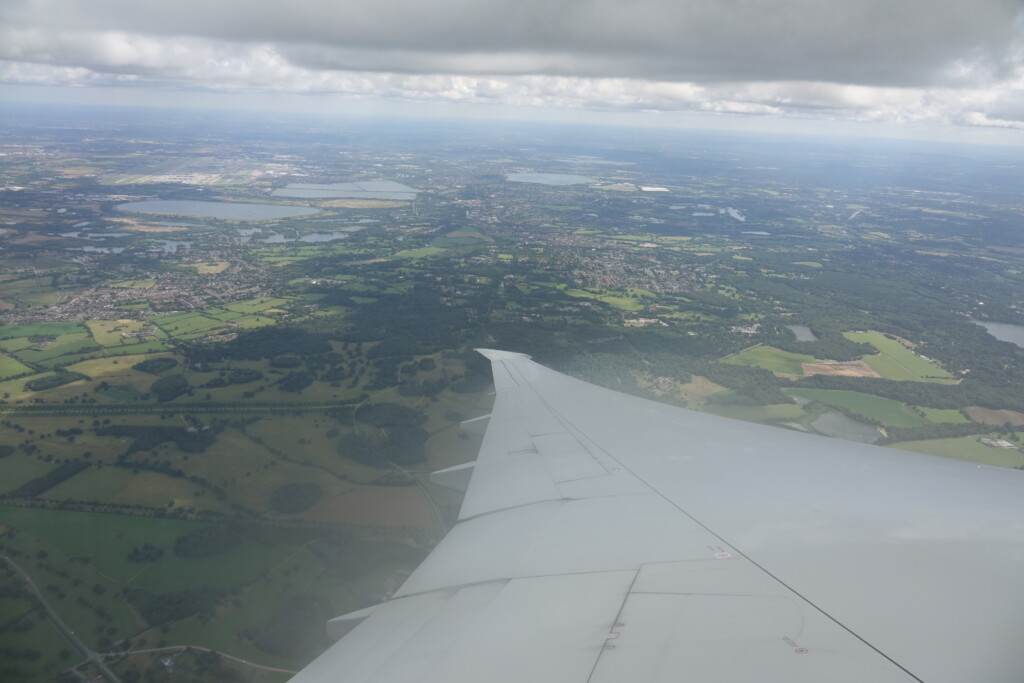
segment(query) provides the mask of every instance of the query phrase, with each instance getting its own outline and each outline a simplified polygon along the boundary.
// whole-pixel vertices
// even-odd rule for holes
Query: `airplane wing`
[[[598,388],[540,366],[519,353],[481,350],[492,361],[496,398],[456,526],[388,602],[334,621],[334,627],[357,626],[293,679],[293,683],[362,682],[383,683],[701,681],[1024,681],[1024,472],[863,445],[716,417]],[[439,474],[454,481],[471,473],[463,466]]]

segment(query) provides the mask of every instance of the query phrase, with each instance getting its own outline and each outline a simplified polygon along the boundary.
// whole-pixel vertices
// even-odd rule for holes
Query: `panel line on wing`
[[[598,444],[587,438],[594,450],[589,452],[599,451],[639,482],[650,492],[656,495],[728,547],[738,555],[804,602],[913,679],[922,683],[922,679],[915,675],[905,667],[828,612],[737,548],[727,540],[674,501],[639,476],[631,469]],[[529,387],[547,407],[553,418],[557,420],[571,432],[578,441],[584,437],[582,431],[557,410],[544,400],[519,368],[515,369],[521,380],[520,387]]]

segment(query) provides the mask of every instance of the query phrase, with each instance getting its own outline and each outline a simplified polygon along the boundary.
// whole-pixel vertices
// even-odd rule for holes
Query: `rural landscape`
[[[963,144],[535,124],[327,118],[99,107],[70,108],[0,105],[0,606],[0,679],[7,681],[285,681],[327,646],[326,620],[385,600],[455,522],[460,496],[429,482],[430,472],[474,459],[480,438],[459,425],[488,413],[492,400],[490,365],[474,348],[520,351],[561,372],[616,390],[721,416],[1008,468],[1024,468],[1024,253],[1021,245],[1024,169],[1014,149]]]

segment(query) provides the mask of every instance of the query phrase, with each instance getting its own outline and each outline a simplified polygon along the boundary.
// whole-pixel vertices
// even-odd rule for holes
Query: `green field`
[[[58,322],[56,323],[45,323],[25,325],[7,326],[0,326],[0,339],[10,339],[18,337],[41,336],[41,335],[50,336],[65,334],[81,333],[85,331],[83,327],[80,323],[72,322]]]
[[[862,359],[885,379],[908,381],[937,382],[955,382],[953,375],[920,357],[897,340],[886,337],[883,333],[875,331],[866,332],[843,332],[844,337],[852,341],[869,343],[879,351],[878,355],[866,356]]]
[[[630,292],[621,292],[611,291],[604,293],[593,292],[588,290],[574,288],[565,290],[565,294],[572,297],[589,299],[601,301],[610,305],[620,310],[628,312],[635,312],[643,310],[644,304],[637,299],[645,298],[646,294],[640,294],[647,290],[630,290]],[[630,293],[636,291],[635,296],[631,296]]]
[[[466,246],[472,246],[484,243],[488,239],[474,228],[464,228],[464,229],[451,232],[436,238],[431,242],[431,246],[446,249],[456,248]]]
[[[105,347],[114,347],[129,344],[139,343],[140,339],[133,337],[123,338],[121,334],[138,334],[147,325],[142,321],[122,319],[123,320],[91,320],[86,322],[87,327],[98,344]]]
[[[196,312],[153,317],[153,322],[169,335],[177,339],[185,339],[205,336],[216,330],[226,329],[228,324],[220,320],[208,317],[200,313]]]
[[[167,346],[162,342],[158,341],[150,341],[138,340],[134,343],[127,343],[121,346],[107,348],[105,353],[109,356],[120,356],[136,354],[142,354],[158,352],[167,350]]]
[[[57,500],[65,499],[107,502],[132,482],[133,475],[130,471],[122,468],[106,467],[102,468],[90,467],[41,494],[42,498]]]
[[[758,345],[721,359],[720,362],[728,364],[760,367],[779,374],[796,375],[803,375],[802,363],[815,363],[813,356],[788,352],[768,346]]]
[[[35,344],[27,337],[19,337],[0,341],[0,350],[9,352],[24,349],[32,346]]]
[[[788,388],[783,390],[788,395],[821,402],[836,407],[848,410],[885,426],[894,427],[911,427],[928,424],[929,420],[919,415],[907,405],[893,400],[859,392],[843,390],[805,389]]]
[[[981,436],[969,436],[958,438],[922,440],[899,442],[890,445],[894,448],[955,458],[984,464],[1014,468],[1024,466],[1024,453],[1020,450],[993,448],[986,446],[980,442]],[[1000,434],[989,434],[990,438],[1006,438]]]
[[[701,411],[732,418],[761,423],[783,421],[792,421],[800,419],[803,415],[803,408],[797,404],[778,404],[753,406],[731,405],[721,405],[710,401],[703,404]]]
[[[960,424],[972,421],[966,417],[959,410],[947,409],[940,409],[924,407],[918,408],[924,413],[927,419],[931,422],[943,422]]]
[[[389,258],[394,259],[413,259],[431,256],[446,252],[444,248],[432,246],[428,246],[419,248],[404,250],[395,253]]]
[[[54,469],[56,465],[52,464],[22,453],[17,452],[0,460],[3,472],[3,478],[0,484],[0,493],[9,493],[28,481],[43,475]]]
[[[15,352],[15,356],[20,360],[26,363],[40,364],[64,356],[68,356],[81,353],[90,350],[100,350],[90,334],[83,332],[76,332],[57,335],[56,340],[44,344],[39,348],[28,348]]]
[[[5,379],[33,372],[33,370],[16,359],[5,355],[0,355],[0,379]]]
[[[282,298],[273,298],[267,297],[235,302],[227,305],[224,308],[231,311],[242,313],[258,313],[270,309],[279,308],[289,303],[290,299]]]

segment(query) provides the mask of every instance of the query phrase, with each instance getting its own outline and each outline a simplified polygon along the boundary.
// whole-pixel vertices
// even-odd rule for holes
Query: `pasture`
[[[878,355],[865,356],[863,360],[884,378],[893,380],[952,383],[956,381],[952,375],[936,365],[919,356],[899,341],[892,339],[877,331],[844,332],[843,336],[852,341],[871,344],[879,351]]]
[[[795,389],[790,388],[782,390],[787,394],[808,400],[815,400],[837,408],[844,409],[885,426],[894,427],[912,427],[928,424],[929,420],[920,415],[907,405],[893,400],[859,392],[844,390],[806,389]]]
[[[981,444],[980,439],[984,436],[992,438],[1005,438],[1005,435],[995,434],[955,438],[921,440],[898,442],[890,445],[893,448],[960,459],[983,464],[1015,468],[1024,466],[1024,454],[1021,450],[994,448]]]
[[[0,355],[0,380],[27,374],[33,372],[32,368],[25,365],[14,358],[4,355]]]
[[[799,354],[781,350],[770,346],[758,345],[723,358],[718,361],[727,364],[761,367],[777,374],[790,375],[803,375],[803,364],[813,364],[816,360],[808,354]]]

